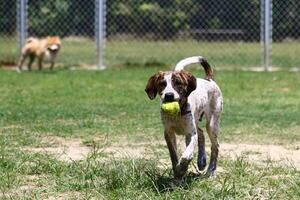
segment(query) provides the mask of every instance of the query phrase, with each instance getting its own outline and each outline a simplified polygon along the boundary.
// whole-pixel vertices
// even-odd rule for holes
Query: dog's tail
[[[213,70],[211,66],[209,64],[206,59],[201,56],[192,56],[194,57],[189,57],[182,60],[176,64],[175,71],[179,71],[184,70],[185,67],[191,64],[193,64],[200,63],[204,69],[206,74],[206,77],[204,77],[208,80],[213,79]]]

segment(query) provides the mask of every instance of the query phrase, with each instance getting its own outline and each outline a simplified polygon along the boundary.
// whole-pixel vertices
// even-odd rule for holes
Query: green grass
[[[151,66],[166,66],[175,65],[178,60],[193,55],[202,55],[212,61],[215,67],[229,69],[238,69],[242,67],[257,67],[261,66],[261,46],[259,42],[200,42],[192,40],[179,41],[145,41],[131,40],[113,41],[107,40],[105,46],[105,52],[104,56],[106,65],[110,67],[120,67],[126,65],[133,65],[138,66],[142,65]],[[93,40],[86,38],[70,38],[62,41],[62,50],[58,60],[59,65],[64,66],[78,66],[97,65],[97,61],[96,46]],[[287,68],[296,67],[300,67],[299,50],[300,44],[298,40],[290,42],[274,43],[272,52],[273,66]],[[0,61],[12,61],[17,62],[18,58],[18,48],[16,39],[0,37],[1,46],[0,51]]]
[[[281,167],[270,161],[264,165],[250,163],[241,157],[236,160],[221,157],[219,165],[222,169],[216,179],[205,179],[189,175],[183,183],[177,185],[170,174],[170,163],[162,167],[159,158],[163,156],[167,157],[167,150],[165,146],[156,147],[163,153],[156,152],[156,156],[142,159],[115,159],[100,150],[106,146],[101,138],[105,137],[116,143],[125,141],[129,143],[163,140],[163,128],[160,122],[159,109],[159,100],[150,101],[144,91],[148,77],[162,68],[140,67],[129,67],[98,71],[73,71],[58,69],[52,72],[46,71],[17,73],[0,69],[0,190],[2,197],[18,199],[42,199],[50,196],[55,197],[63,194],[76,199],[75,194],[81,199],[95,198],[100,199],[251,199],[295,199],[299,197],[300,174],[298,169],[289,167]],[[278,144],[286,146],[299,142],[300,122],[299,123],[300,109],[299,73],[281,72],[265,73],[234,71],[217,71],[216,80],[222,89],[224,98],[224,112],[222,117],[220,138],[221,143]],[[96,148],[84,161],[64,162],[44,153],[30,153],[22,149],[26,147],[47,147],[52,145],[40,140],[48,136],[57,136],[69,139],[75,138],[81,139],[83,144],[90,145],[95,144]],[[193,74],[199,77],[204,76],[202,71],[192,70]],[[25,186],[32,186],[27,190],[20,190]],[[18,191],[15,197],[13,191]],[[33,176],[34,180],[29,179]]]
[[[163,130],[160,124],[158,98],[154,101],[149,101],[144,91],[145,84],[151,74],[159,70],[155,68],[130,68],[126,70],[109,70],[101,72],[73,71],[63,70],[51,72],[16,73],[1,70],[1,98],[0,113],[2,126],[15,126],[17,130],[21,129],[32,132],[54,134],[62,136],[82,136],[82,130],[89,132],[88,136],[95,134],[102,134],[125,135],[140,132],[154,135]],[[299,128],[299,99],[300,93],[297,88],[300,83],[297,73],[283,72],[265,73],[232,71],[232,72],[222,71],[217,73],[217,81],[222,89],[225,98],[222,125],[222,135],[229,140],[238,140],[241,133],[245,141],[254,136],[259,139],[252,138],[255,142],[263,138],[272,138],[279,141],[283,140],[294,141],[298,133],[292,130]],[[202,71],[193,71],[195,75],[202,77]]]

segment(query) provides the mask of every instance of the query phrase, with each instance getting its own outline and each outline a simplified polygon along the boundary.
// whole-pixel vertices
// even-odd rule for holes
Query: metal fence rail
[[[218,68],[228,68],[259,67],[266,70],[270,70],[272,65],[282,67],[296,67],[300,66],[300,60],[296,54],[299,48],[300,28],[300,2],[296,0],[281,1],[277,0],[217,0],[213,1],[207,0],[178,0],[174,1],[164,0],[149,0],[145,1],[137,0],[32,0],[2,0],[0,4],[0,64],[6,66],[17,63],[20,47],[24,44],[25,38],[29,36],[42,37],[49,35],[59,35],[62,39],[62,51],[58,61],[59,65],[69,67],[81,66],[86,67],[96,67],[103,70],[106,66],[147,65],[152,66],[167,65],[171,66],[184,57],[196,55],[202,55],[208,58]]]

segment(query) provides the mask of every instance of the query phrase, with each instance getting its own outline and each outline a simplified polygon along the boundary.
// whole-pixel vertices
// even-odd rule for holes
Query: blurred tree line
[[[141,36],[150,35],[154,38],[163,39],[168,39],[176,37],[181,33],[191,33],[196,30],[220,29],[233,30],[241,30],[243,33],[242,39],[248,41],[255,41],[259,40],[260,34],[260,0],[247,0],[243,1],[239,0],[172,0],[107,0],[107,36],[111,36],[123,34],[126,35]],[[95,0],[29,0],[28,23],[28,29],[29,35],[43,36],[54,34],[62,36],[94,36],[95,12]],[[273,0],[273,40],[281,40],[287,38],[300,38],[300,0]],[[9,34],[15,33],[16,11],[16,0],[0,0],[0,33]]]

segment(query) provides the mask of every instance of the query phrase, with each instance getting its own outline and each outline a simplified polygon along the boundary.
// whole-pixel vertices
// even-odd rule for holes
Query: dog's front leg
[[[173,172],[175,173],[175,167],[177,166],[178,162],[177,149],[176,138],[175,133],[173,133],[170,131],[165,131],[164,135],[169,151],[171,159]]]
[[[54,61],[51,61],[50,70],[53,70],[54,66]]]
[[[18,67],[17,69],[20,73],[22,71],[22,67],[25,61],[28,56],[27,54],[22,54],[20,60],[18,64]]]
[[[38,62],[38,69],[41,70],[42,70],[43,66],[43,62],[42,64],[43,60],[43,57],[39,57]]]
[[[186,148],[181,158],[180,159],[179,163],[176,167],[175,172],[175,176],[178,178],[182,178],[188,169],[188,166],[191,161],[193,157],[193,153],[198,141],[198,137],[197,132],[195,127],[192,127],[190,131],[186,136]]]

